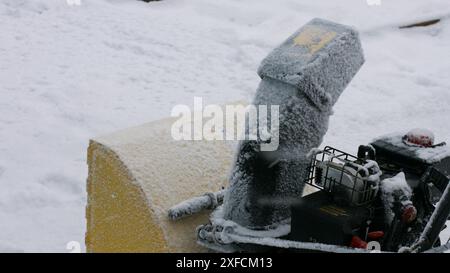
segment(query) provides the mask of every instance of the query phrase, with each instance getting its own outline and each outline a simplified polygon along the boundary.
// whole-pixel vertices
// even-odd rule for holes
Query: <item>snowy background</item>
[[[378,135],[422,126],[433,131],[438,141],[450,140],[450,4],[448,0],[381,0],[381,5],[368,5],[366,0],[327,1],[273,0],[168,0],[148,3],[131,0],[81,0],[81,5],[68,5],[67,0],[0,0],[0,251],[50,251],[65,252],[68,241],[84,242],[85,222],[84,213],[86,200],[85,183],[87,175],[86,152],[89,138],[168,116],[173,106],[180,103],[192,105],[194,96],[202,96],[205,103],[221,103],[252,98],[259,80],[255,72],[259,63],[267,53],[310,19],[319,17],[354,26],[360,30],[366,58],[365,64],[338,101],[324,142],[352,152]],[[399,30],[397,26],[435,17],[445,18],[440,23],[429,27]]]

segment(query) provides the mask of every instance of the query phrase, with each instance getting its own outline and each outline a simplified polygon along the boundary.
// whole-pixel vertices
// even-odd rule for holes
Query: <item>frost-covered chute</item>
[[[351,28],[320,19],[314,19],[297,31],[263,60],[257,72],[262,80],[258,88],[253,105],[279,105],[279,148],[275,151],[261,151],[262,141],[245,140],[241,142],[230,180],[230,187],[224,198],[223,217],[246,227],[254,229],[264,229],[269,228],[290,217],[289,199],[301,197],[304,185],[302,181],[307,179],[309,159],[307,155],[311,149],[319,146],[327,130],[329,117],[332,113],[332,108],[342,92],[365,61],[357,32]]]

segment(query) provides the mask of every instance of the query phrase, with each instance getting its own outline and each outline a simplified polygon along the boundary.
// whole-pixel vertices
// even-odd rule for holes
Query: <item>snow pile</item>
[[[348,151],[356,151],[359,144],[366,144],[374,137],[396,130],[405,131],[417,127],[428,127],[438,137],[450,141],[450,95],[450,62],[450,21],[446,19],[430,27],[398,30],[397,26],[435,17],[448,18],[450,7],[447,0],[414,0],[382,1],[381,6],[369,6],[365,0],[334,1],[258,0],[166,0],[147,3],[134,0],[81,0],[81,5],[68,5],[66,0],[1,0],[0,5],[0,184],[0,246],[27,251],[66,251],[66,243],[78,240],[83,246],[85,226],[85,180],[87,175],[86,150],[89,138],[168,116],[176,104],[192,105],[194,95],[203,97],[205,104],[252,99],[259,81],[256,71],[262,59],[284,39],[315,16],[353,26],[360,30],[366,62],[337,102],[323,143]]]

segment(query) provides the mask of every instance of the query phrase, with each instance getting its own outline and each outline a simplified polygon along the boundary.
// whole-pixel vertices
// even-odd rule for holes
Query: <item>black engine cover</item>
[[[348,246],[353,235],[361,235],[360,233],[364,231],[366,227],[366,223],[370,216],[370,209],[367,207],[354,207],[337,205],[329,195],[325,192],[319,191],[302,198],[300,203],[291,207],[291,228],[290,239],[295,241],[312,242]]]

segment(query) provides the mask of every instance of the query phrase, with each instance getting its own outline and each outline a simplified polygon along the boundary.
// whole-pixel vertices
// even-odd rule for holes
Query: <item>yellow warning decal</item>
[[[337,34],[336,32],[327,30],[316,26],[306,26],[298,36],[294,38],[293,46],[305,46],[309,51],[311,55],[318,51],[331,41]]]
[[[347,211],[343,209],[332,205],[327,205],[329,206],[324,206],[318,209],[321,211],[334,216],[348,216]]]

